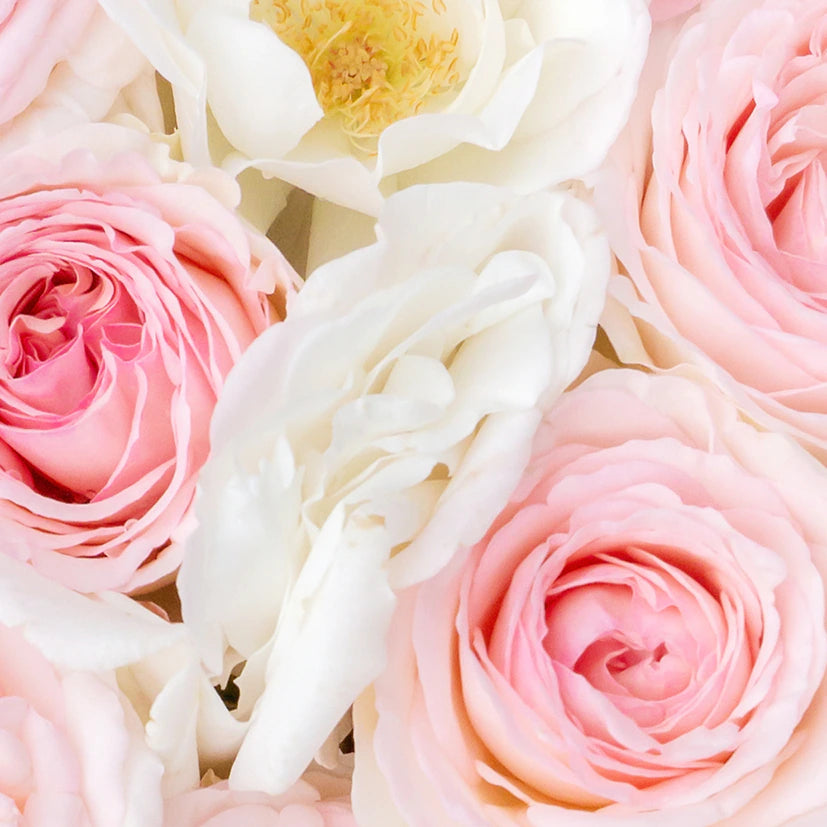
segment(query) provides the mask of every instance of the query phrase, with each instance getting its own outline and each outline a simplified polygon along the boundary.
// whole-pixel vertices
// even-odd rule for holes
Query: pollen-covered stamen
[[[250,18],[269,25],[282,40],[302,57],[310,71],[317,98],[326,115],[338,117],[346,134],[358,148],[371,152],[382,130],[396,121],[422,111],[430,100],[451,90],[460,82],[457,52],[458,32],[453,28],[448,37],[440,37],[428,25],[447,10],[443,0],[432,0],[433,16],[419,0],[251,0]]]

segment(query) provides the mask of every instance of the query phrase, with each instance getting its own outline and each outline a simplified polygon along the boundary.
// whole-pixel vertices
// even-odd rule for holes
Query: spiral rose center
[[[594,687],[606,692],[627,694],[642,700],[661,700],[675,696],[687,687],[691,679],[691,671],[681,656],[671,652],[666,642],[660,641],[652,646],[636,645],[622,636],[612,635],[589,646],[575,664],[575,671],[583,675]]]
[[[302,57],[310,71],[317,98],[325,114],[337,117],[354,146],[372,153],[379,134],[390,124],[421,111],[430,100],[449,91],[459,83],[457,48],[459,36],[455,27],[444,37],[437,35],[434,24],[447,8],[442,0],[432,0],[432,14],[417,0],[251,0],[250,13],[252,19],[269,25],[282,40]]]
[[[545,616],[547,632],[543,646],[558,668],[582,681],[645,731],[655,735],[658,728],[670,729],[668,721],[678,719],[694,694],[698,679],[710,666],[699,653],[708,651],[714,637],[707,624],[718,615],[703,588],[663,562],[658,568],[628,560],[608,557],[559,576],[547,597]],[[582,721],[594,720],[594,711],[581,693],[570,697],[571,708]]]
[[[125,356],[138,346],[140,337],[140,319],[134,304],[122,296],[110,280],[102,278],[85,268],[77,268],[70,271],[59,270],[34,281],[18,300],[10,315],[9,324],[9,341],[6,364],[9,375],[14,378],[26,377],[51,360],[60,358],[70,351],[75,343],[82,342],[83,356],[91,369],[99,365],[102,340]],[[82,376],[76,373],[77,382],[82,385]]]

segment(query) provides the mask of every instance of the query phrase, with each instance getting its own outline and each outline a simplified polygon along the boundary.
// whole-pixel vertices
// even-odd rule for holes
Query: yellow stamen
[[[251,0],[250,18],[270,26],[281,39],[302,57],[309,69],[318,101],[326,115],[339,118],[344,132],[356,147],[367,152],[375,151],[376,139],[387,126],[403,118],[420,112],[432,99],[449,91],[459,83],[457,48],[458,32],[454,28],[447,39],[420,32],[422,22],[430,13],[421,0]],[[434,15],[442,15],[447,9],[444,0],[431,0]]]

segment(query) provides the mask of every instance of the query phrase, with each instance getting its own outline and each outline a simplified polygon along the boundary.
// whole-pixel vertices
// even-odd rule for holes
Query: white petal
[[[223,133],[233,145],[249,156],[277,157],[291,150],[322,114],[315,97],[309,73],[301,58],[264,25],[236,15],[205,9],[194,17],[186,33],[187,41],[204,61],[207,73],[208,97],[210,107]]]
[[[384,635],[376,632],[387,627],[396,600],[387,585],[384,563],[387,552],[381,527],[364,527],[355,538],[343,533],[323,577],[314,592],[312,602],[303,603],[296,599],[291,603],[280,624],[269,665],[270,682],[254,710],[250,728],[229,776],[232,787],[280,793],[296,780],[345,709],[385,664]]]
[[[396,122],[385,129],[380,139],[377,175],[389,175],[418,166],[447,153],[463,142],[498,152],[509,142],[526,110],[535,96],[542,63],[542,53],[534,51],[505,73],[495,92],[476,115],[455,114],[450,112],[419,115]],[[448,180],[456,180],[457,176],[451,176]]]
[[[181,640],[186,634],[182,627],[169,624],[127,596],[114,593],[105,593],[93,598],[79,594],[43,577],[31,568],[0,554],[0,623],[9,626],[22,626],[26,636],[52,663],[78,670],[103,671],[130,664]]]
[[[250,159],[240,155],[229,156],[223,163],[223,168],[234,175],[250,167],[254,167],[266,175],[280,178],[306,191],[333,202],[370,215],[378,214],[383,201],[378,182],[372,170],[356,159],[347,155],[333,154],[329,146],[321,155],[310,145],[313,131],[326,125],[321,121],[311,132],[306,134],[300,145],[285,158],[273,158],[268,152],[255,155]]]
[[[186,42],[177,16],[175,3],[170,0],[101,0],[100,4],[111,18],[116,21],[152,64],[172,85],[178,126],[181,133],[187,158],[198,163],[208,163],[206,120],[206,76],[202,58]]]

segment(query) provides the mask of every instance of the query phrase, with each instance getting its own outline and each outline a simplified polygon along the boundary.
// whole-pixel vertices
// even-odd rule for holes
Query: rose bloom
[[[178,582],[184,621],[193,635],[208,673],[223,686],[232,669],[241,694],[234,715],[247,728],[230,776],[231,786],[280,793],[295,781],[357,695],[381,669],[385,656],[384,635],[394,602],[392,590],[428,577],[444,565],[457,542],[475,542],[506,500],[526,461],[543,399],[556,397],[587,360],[608,277],[609,251],[592,209],[569,193],[541,193],[526,197],[483,184],[413,187],[389,198],[377,227],[378,242],[315,269],[291,306],[289,319],[265,332],[246,352],[228,379],[212,423],[212,453],[200,476],[195,512],[199,525],[190,538]],[[482,472],[493,462],[500,468],[496,477]],[[228,759],[238,744],[228,742]]]
[[[283,794],[276,796],[254,791],[236,791],[229,789],[227,782],[220,782],[168,799],[165,805],[165,824],[169,827],[356,827],[349,801],[349,780],[317,771],[308,774]]]
[[[288,289],[292,271],[268,241],[245,230],[231,209],[238,193],[233,182],[214,170],[201,173],[169,160],[165,149],[136,131],[105,125],[91,125],[13,154],[0,161],[0,480],[2,550],[79,591],[143,588],[173,571],[180,561],[181,545],[170,541],[190,508],[197,472],[209,451],[208,422],[224,378],[245,347],[268,325],[268,305],[261,290]]]
[[[124,703],[114,682],[90,673],[57,671],[18,631],[0,625],[0,652],[3,664],[0,679],[0,823],[33,827],[111,827],[115,825],[142,827],[160,823],[162,767],[143,742],[143,732],[133,711]]]
[[[649,10],[653,20],[657,22],[664,21],[682,14],[695,8],[698,4],[700,0],[650,0],[649,5]]]
[[[187,649],[186,633],[181,624],[170,624],[125,595],[112,592],[94,599],[47,579],[27,565],[0,554],[0,812],[0,824],[29,827],[160,827],[163,817],[163,788],[168,785],[168,768],[147,744],[147,736],[163,722],[154,720],[144,731],[136,708],[154,703],[157,692],[137,691],[127,678],[133,669]],[[198,761],[193,753],[190,774],[197,784]],[[192,707],[178,710],[179,717],[192,713]]]
[[[413,0],[229,0],[165,0],[146,13],[147,0],[102,0],[102,5],[119,22],[173,86],[179,126],[187,157],[198,163],[208,160],[208,136],[214,159],[235,173],[250,166],[342,205],[376,215],[384,193],[418,182],[470,180],[509,185],[524,193],[590,172],[599,164],[626,119],[646,49],[649,20],[644,0],[561,0],[555,3],[454,0],[420,3]]]
[[[664,367],[691,362],[724,386],[753,417],[772,429],[784,429],[822,453],[827,449],[827,316],[823,285],[826,262],[824,245],[825,187],[821,137],[827,79],[824,47],[827,43],[827,3],[808,0],[735,1],[709,4],[690,18],[673,43],[654,49],[642,79],[642,89],[657,88],[652,108],[642,99],[599,187],[616,248],[627,272],[614,280],[604,324],[622,361]]]
[[[146,62],[121,29],[110,20],[95,0],[11,0],[0,5],[0,150],[6,151],[35,137],[48,135],[60,128],[83,121],[101,119],[108,113],[121,89],[136,79]]]
[[[827,472],[791,439],[754,430],[722,395],[679,376],[655,377],[627,369],[600,372],[563,397],[542,422],[527,472],[483,541],[457,556],[445,571],[403,595],[388,639],[389,667],[355,708],[357,765],[353,792],[355,813],[361,825],[585,825],[778,825],[827,801],[821,774],[826,720],[824,582],[827,571],[827,529],[823,517]]]

